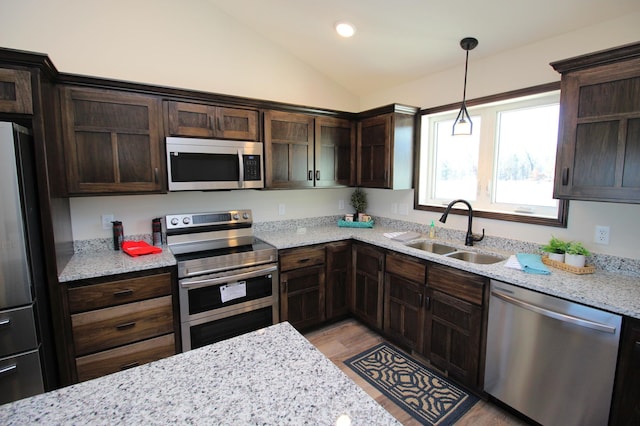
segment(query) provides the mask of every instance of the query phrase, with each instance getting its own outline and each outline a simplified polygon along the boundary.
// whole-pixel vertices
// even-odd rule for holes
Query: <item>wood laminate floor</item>
[[[326,356],[389,412],[405,425],[420,425],[417,421],[372,386],[366,382],[344,364],[345,360],[385,340],[384,338],[352,318],[306,333],[305,337]],[[527,424],[489,402],[481,400],[459,420],[455,425],[476,426],[523,425]]]

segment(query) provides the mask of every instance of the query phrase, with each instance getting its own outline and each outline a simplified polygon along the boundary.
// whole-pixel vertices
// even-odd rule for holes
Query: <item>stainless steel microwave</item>
[[[210,190],[253,189],[264,188],[263,153],[263,144],[258,142],[172,137],[166,137],[166,145],[168,184],[169,191]]]

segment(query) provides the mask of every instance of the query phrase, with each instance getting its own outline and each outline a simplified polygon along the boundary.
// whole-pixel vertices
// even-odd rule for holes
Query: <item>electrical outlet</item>
[[[114,221],[114,215],[112,214],[103,214],[102,216],[101,214],[101,219],[102,229],[107,230],[112,228],[112,221]]]
[[[339,200],[338,205],[338,209],[340,210],[344,210],[345,208],[345,201],[343,200]]]
[[[286,211],[285,207],[285,204],[279,204],[278,207],[278,214],[282,216],[283,214],[284,216]]]
[[[610,232],[610,228],[611,227],[607,226],[596,225],[595,229],[594,242],[598,243],[599,244],[607,245],[609,244]]]

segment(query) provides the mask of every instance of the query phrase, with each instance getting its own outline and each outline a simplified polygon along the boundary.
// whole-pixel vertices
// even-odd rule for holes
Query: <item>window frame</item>
[[[531,216],[524,214],[513,214],[474,209],[474,216],[484,218],[522,223],[566,228],[568,223],[569,200],[560,199],[558,205],[558,216],[554,218]],[[421,124],[423,116],[458,109],[461,103],[454,103],[420,110],[416,119],[417,129],[415,143],[414,172],[414,209],[423,211],[444,212],[446,207],[440,206],[419,204],[420,182],[420,163],[422,146],[421,141]],[[553,91],[560,90],[560,81],[558,81],[474,99],[466,101],[467,107],[475,106]],[[450,212],[454,214],[467,215],[467,210],[453,208]]]

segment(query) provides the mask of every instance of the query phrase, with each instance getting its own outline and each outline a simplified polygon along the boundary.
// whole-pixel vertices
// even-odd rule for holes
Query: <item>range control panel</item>
[[[236,225],[241,224],[248,225],[252,225],[252,214],[251,210],[233,210],[231,211],[214,212],[204,213],[193,213],[173,214],[165,216],[167,230],[181,229],[214,226]]]

